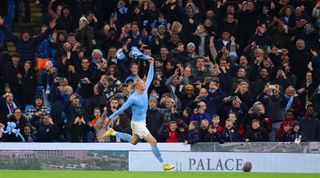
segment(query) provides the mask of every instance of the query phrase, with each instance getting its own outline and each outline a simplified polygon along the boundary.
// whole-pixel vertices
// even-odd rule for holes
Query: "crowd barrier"
[[[201,172],[205,171],[222,172],[240,172],[245,162],[252,162],[252,172],[281,172],[304,173],[320,173],[320,142],[310,142],[301,144],[285,143],[227,143],[223,144],[213,143],[201,143],[193,145],[184,145],[181,143],[160,143],[158,144],[163,156],[166,161],[175,165],[176,167],[175,171],[190,171]],[[24,169],[43,170],[47,169],[78,170],[113,170],[136,171],[161,171],[161,166],[155,158],[150,150],[150,146],[146,143],[140,143],[135,146],[125,143],[0,143],[0,169]]]

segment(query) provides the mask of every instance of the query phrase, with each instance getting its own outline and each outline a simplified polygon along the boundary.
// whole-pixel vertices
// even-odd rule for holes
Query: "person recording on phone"
[[[285,116],[286,108],[288,100],[288,99],[284,94],[280,85],[273,85],[269,83],[267,83],[263,91],[259,96],[258,99],[264,104],[266,108],[266,112],[269,113],[270,119],[272,126],[273,130],[270,135],[270,141],[276,141],[276,133],[280,126],[280,123],[284,120]]]

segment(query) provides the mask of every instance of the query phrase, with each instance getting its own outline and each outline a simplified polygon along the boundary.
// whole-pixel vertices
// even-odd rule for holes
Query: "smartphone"
[[[277,87],[274,85],[269,85],[270,90],[271,89],[275,89]]]
[[[278,48],[277,53],[283,53],[283,49],[279,49]]]

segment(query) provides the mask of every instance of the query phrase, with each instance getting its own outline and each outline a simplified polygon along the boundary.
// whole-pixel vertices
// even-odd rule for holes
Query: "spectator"
[[[280,140],[284,142],[291,142],[295,141],[293,140],[292,139],[291,135],[292,137],[291,131],[292,133],[291,126],[287,123],[283,125],[283,129]]]
[[[59,131],[57,127],[54,123],[50,115],[45,115],[41,123],[37,128],[37,132],[36,137],[37,142],[53,142],[57,141],[58,137],[58,135]]]
[[[16,125],[16,129],[20,129],[22,131],[24,130],[24,126],[28,125],[29,123],[27,117],[23,114],[21,109],[19,108],[15,108],[12,114],[9,114],[7,118],[7,122],[5,122],[6,125],[8,121],[9,122],[14,122]],[[19,142],[21,141],[19,137],[17,137],[13,134],[10,135],[6,134],[5,134],[3,139],[7,142]]]
[[[198,129],[199,124],[198,121],[191,121],[191,123],[189,125],[189,132],[187,140],[184,141],[184,144],[195,144],[201,141],[201,137]]]
[[[36,94],[36,73],[34,69],[33,65],[31,61],[26,61],[24,64],[23,69],[21,73],[21,87],[23,87],[23,91],[21,93],[21,101],[20,101],[23,108],[28,104],[32,104],[34,98]]]
[[[91,112],[94,108],[98,107],[99,108],[103,108],[108,101],[107,97],[103,94],[103,92],[104,88],[102,84],[98,83],[94,86],[93,90],[93,94],[95,94],[89,99],[88,104],[88,108]]]
[[[300,123],[302,132],[304,132],[307,141],[319,141],[320,139],[320,123],[319,119],[314,116],[314,106],[312,105],[308,105],[307,107],[305,116],[300,120]]]
[[[308,63],[310,62],[311,58],[311,53],[307,50],[305,42],[306,41],[302,39],[298,39],[297,38],[295,47],[292,51],[293,61],[293,73],[296,74],[298,80],[301,81],[305,78],[306,73],[308,70]]]
[[[216,115],[216,114],[212,116],[212,120],[210,121],[212,121],[212,125],[214,126],[217,131],[222,132],[224,129],[225,128],[220,125],[220,119],[219,115]]]
[[[94,38],[94,33],[93,28],[88,25],[89,23],[89,22],[86,17],[81,17],[79,21],[79,26],[75,31],[76,39],[81,45],[82,50],[84,50],[84,51],[92,49],[95,44],[96,46]]]
[[[223,140],[226,142],[238,142],[240,141],[240,137],[238,129],[235,126],[234,128],[233,122],[229,119],[227,119],[225,123],[225,127],[223,133],[222,132],[223,136]]]
[[[313,82],[313,77],[312,72],[307,72],[305,78],[305,80],[300,82],[297,92],[299,96],[299,98],[301,102],[301,106],[306,106],[308,100],[309,102],[311,99],[312,94],[314,93],[317,87],[316,82]]]
[[[70,124],[69,132],[70,136],[70,141],[73,142],[88,142],[88,135],[87,135],[90,130],[90,129],[89,125],[87,125],[83,116],[81,115],[77,115],[74,120],[74,122],[71,126]]]
[[[44,102],[42,97],[40,96],[36,96],[34,99],[33,105],[30,106],[26,111],[26,116],[32,121],[30,122],[37,122],[42,120],[44,116],[52,114],[50,113],[50,109],[48,107],[44,106]],[[32,123],[34,124],[36,123]]]
[[[203,80],[207,77],[209,76],[209,71],[207,67],[205,65],[205,59],[203,57],[199,57],[198,59],[197,57],[196,67],[194,71],[193,72],[193,77],[197,80]]]
[[[34,63],[35,61],[35,50],[37,45],[42,41],[47,38],[50,33],[55,29],[56,23],[55,18],[54,20],[50,22],[49,29],[43,33],[35,37],[31,37],[30,33],[27,31],[25,31],[21,33],[21,37],[18,37],[11,32],[4,24],[4,20],[1,16],[0,19],[0,27],[11,42],[12,41],[16,46],[16,50],[20,55],[22,64],[24,61],[29,60]]]
[[[277,132],[277,137],[278,141],[285,141],[281,139],[284,137],[282,137],[284,132],[284,127],[288,127],[288,126],[292,127],[293,126],[296,119],[294,116],[293,112],[289,110],[289,112],[288,110],[285,114],[285,120],[280,123],[280,126]]]
[[[7,64],[6,69],[7,67],[7,72],[4,73],[4,77],[5,81],[10,89],[10,90],[16,98],[20,102],[22,90],[21,92],[22,86],[22,72],[20,64],[20,55],[17,53],[15,53],[11,55],[11,62]]]
[[[187,107],[191,107],[193,106],[193,102],[196,96],[195,90],[193,86],[194,85],[188,84],[184,86],[183,91],[177,93],[177,97],[178,96],[182,106],[181,106],[183,109]]]
[[[175,101],[171,98],[167,98],[163,100],[161,101],[163,102],[159,101],[161,102],[159,103],[164,103],[165,107],[166,108],[159,108],[158,110],[163,114],[164,118],[164,122],[176,121],[178,119],[178,115],[176,111]]]
[[[290,134],[290,141],[295,142],[305,141],[305,136],[303,132],[302,133],[300,124],[295,123],[292,128],[292,132]]]
[[[10,92],[8,92],[3,95],[3,98],[1,102],[0,108],[1,118],[0,123],[5,123],[6,121],[7,116],[10,114],[14,113],[14,110],[18,107],[20,106],[14,101],[14,99],[13,94]]]
[[[289,86],[286,90],[285,93],[288,98],[289,98],[286,106],[286,111],[291,110],[293,110],[294,114],[298,116],[302,109],[301,102],[296,92],[296,90],[293,86]]]
[[[201,141],[204,141],[205,137],[208,132],[209,126],[209,121],[206,119],[202,119],[200,123],[200,127],[199,132],[200,130],[200,137]]]
[[[163,124],[163,114],[159,112],[158,107],[157,108],[158,101],[155,99],[151,98],[150,100],[149,98],[149,108],[147,111],[147,117],[146,121],[147,127],[151,134],[155,136],[156,140],[161,140],[159,137],[157,138],[158,133],[162,124]]]
[[[25,140],[25,142],[35,142],[36,140],[35,135],[34,135],[32,127],[30,125],[26,125],[25,127],[24,125],[22,136],[23,134],[23,136]]]
[[[102,114],[98,119],[94,125],[93,127],[94,127],[96,138],[98,142],[105,142],[107,141],[101,138],[102,136],[107,130],[108,129],[106,123],[105,125],[105,120],[107,116],[108,112],[107,114],[107,109],[105,106]]]
[[[262,127],[260,127],[260,121],[258,120],[253,120],[252,123],[251,128],[246,134],[244,140],[247,142],[261,142],[268,141],[268,133],[266,129]]]
[[[280,126],[280,122],[284,120],[284,117],[288,100],[285,96],[281,91],[281,87],[278,85],[271,85],[267,84],[262,94],[260,94],[259,99],[261,101],[265,104],[266,108],[266,112],[269,113],[269,114],[272,124],[273,131],[272,131],[270,139],[274,141],[276,140],[276,134]]]
[[[249,109],[248,114],[249,112],[248,118],[244,121],[246,126],[247,126],[246,130],[250,129],[247,127],[249,126],[250,128],[249,123],[251,126],[251,124],[254,118],[260,121],[260,126],[265,128],[269,133],[272,131],[272,127],[270,118],[266,112],[265,107],[262,103],[258,101]]]
[[[314,104],[316,114],[319,114],[320,108],[320,99],[319,101],[320,97],[320,86],[319,84],[316,90],[315,90],[311,97],[311,100]]]
[[[224,92],[220,87],[220,81],[217,77],[216,79],[212,79],[209,83],[208,96],[207,105],[209,109],[208,108],[208,113],[212,115],[218,113],[219,104],[221,103],[226,94]]]
[[[175,121],[171,121],[169,124],[169,127],[165,130],[163,130],[167,127],[168,123],[164,123],[163,128],[162,126],[160,130],[159,131],[159,135],[162,135],[163,139],[164,137],[165,142],[169,143],[174,142],[179,142],[179,138],[178,131],[177,123]]]
[[[217,142],[221,144],[225,143],[224,142],[221,132],[217,130],[217,129],[214,125],[210,125],[209,128],[208,132],[205,136],[204,141],[207,142]]]
[[[61,11],[62,12],[60,17],[57,20],[57,30],[63,30],[67,32],[68,33],[70,33],[74,31],[76,25],[74,20],[73,17],[71,17],[70,11],[68,7],[64,7]]]
[[[196,108],[194,110],[193,114],[191,116],[191,121],[199,121],[199,122],[203,119],[205,119],[209,121],[211,118],[210,114],[209,114],[206,112],[207,108],[206,103],[202,101],[198,103]]]
[[[70,125],[74,123],[77,115],[81,115],[83,117],[84,121],[88,121],[89,120],[88,111],[85,106],[83,106],[80,102],[80,96],[76,93],[75,93],[70,96],[70,104],[65,111],[67,118],[67,125]]]
[[[159,130],[159,136],[163,137],[164,141],[167,142],[183,142],[186,138],[187,125],[181,120],[179,120],[178,123],[176,121],[172,121],[168,123],[163,123]]]

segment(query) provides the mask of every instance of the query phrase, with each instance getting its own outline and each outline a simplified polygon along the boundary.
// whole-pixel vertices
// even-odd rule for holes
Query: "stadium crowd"
[[[147,127],[159,142],[183,142],[190,145],[199,142],[268,142],[283,141],[287,142],[320,141],[320,85],[320,3],[313,0],[257,0],[253,1],[223,0],[60,0],[40,0],[43,13],[41,35],[30,34],[27,29],[18,36],[11,31],[11,26],[19,15],[14,16],[14,3],[8,0],[10,6],[8,15],[0,19],[0,40],[2,47],[0,58],[0,91],[2,95],[0,107],[0,131],[5,128],[8,121],[15,122],[25,138],[29,142],[121,142],[113,137],[105,140],[99,138],[110,127],[105,122],[105,118],[117,110],[126,100],[132,91],[131,85],[136,78],[145,79],[149,63],[130,56],[131,47],[136,46],[145,54],[153,56],[155,60],[155,76],[148,92],[150,97],[147,115]],[[131,111],[129,108],[109,125],[117,131],[131,133],[130,125]],[[0,133],[1,141],[8,142],[21,141],[15,136]],[[16,52],[9,55],[5,48],[8,40],[16,45]],[[117,57],[121,49],[126,59],[120,61]],[[28,14],[25,20],[31,21]]]

